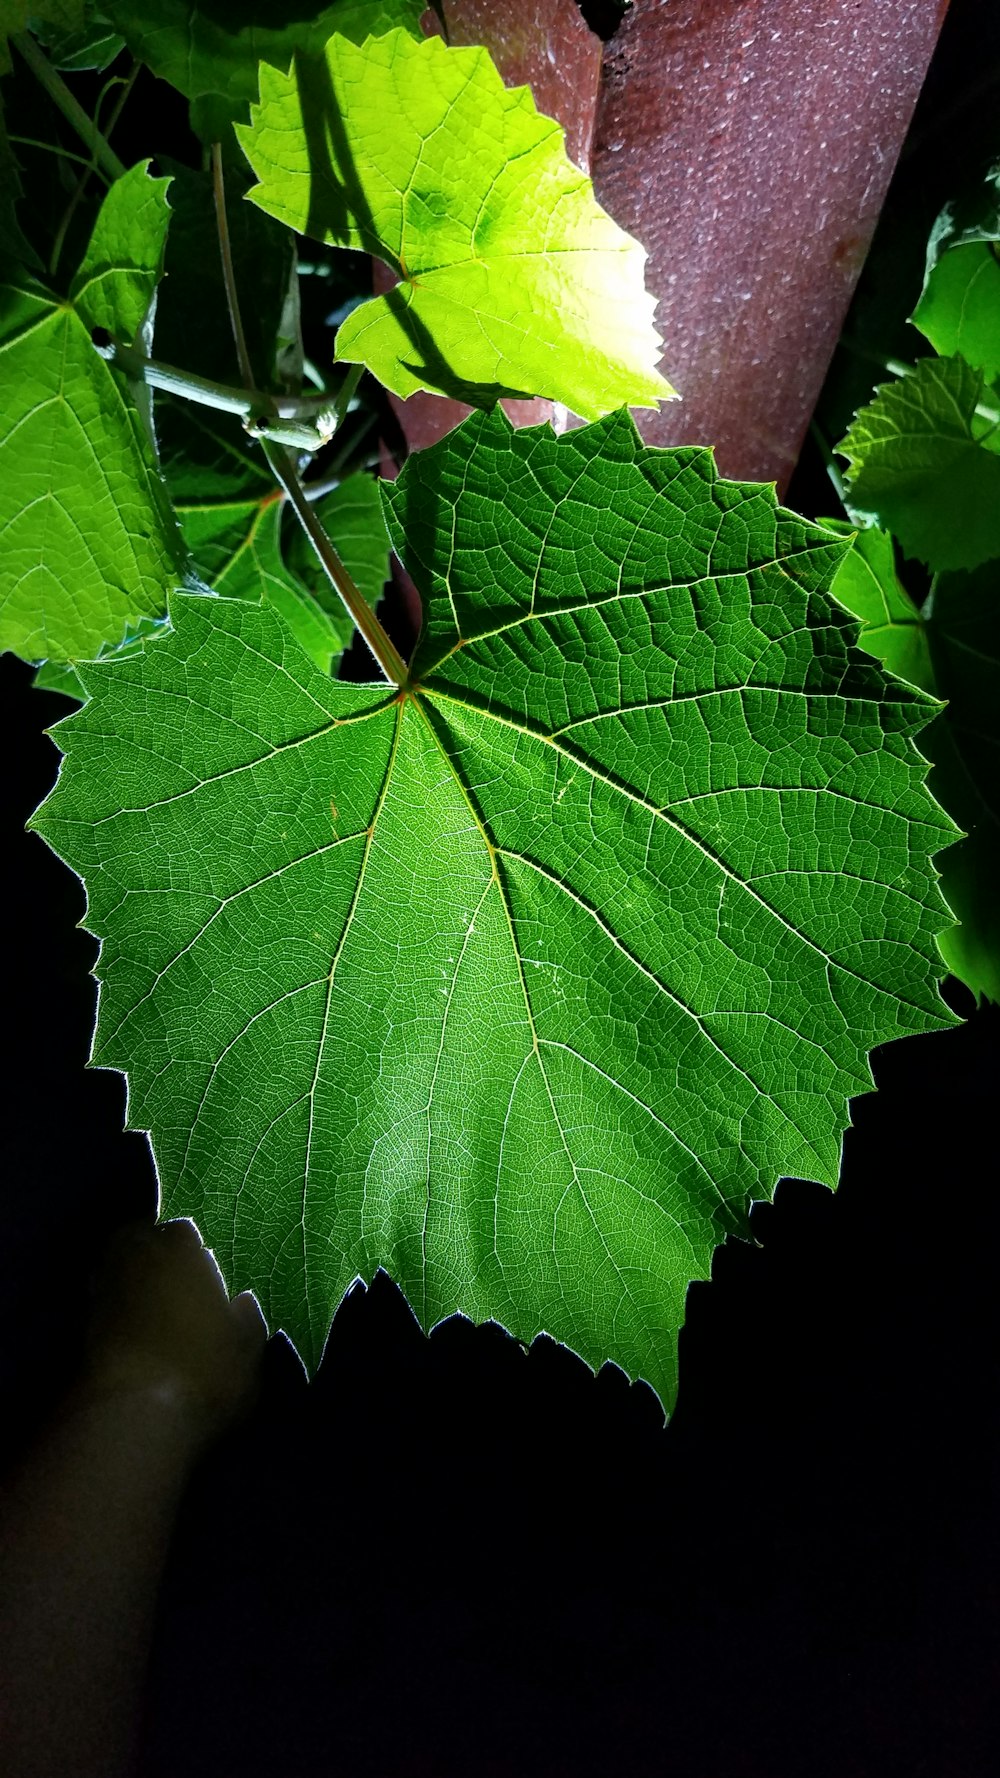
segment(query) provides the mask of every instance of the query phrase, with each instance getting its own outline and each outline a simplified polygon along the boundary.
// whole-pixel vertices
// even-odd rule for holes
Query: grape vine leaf
[[[936,686],[949,705],[920,743],[935,766],[929,781],[934,794],[968,835],[942,856],[942,890],[960,923],[944,933],[939,943],[951,970],[977,995],[1000,1003],[1000,562],[994,561],[971,573],[942,574],[936,578],[927,606],[927,630]]]
[[[996,395],[961,357],[922,358],[911,373],[880,389],[874,401],[860,411],[837,451],[850,461],[845,483],[845,503],[850,514],[863,522],[872,520],[896,534],[906,552],[936,570],[973,568],[1000,552],[1000,436],[995,419]]]
[[[128,338],[138,333],[155,290],[169,215],[165,180],[150,179],[142,162],[110,187],[67,300],[59,300],[33,281],[17,278],[0,289],[0,357],[4,394],[0,423],[0,529],[5,537],[0,574],[0,646],[31,660],[73,661],[93,656],[104,644],[115,644],[140,617],[164,612],[167,592],[183,571],[183,546],[140,411],[126,389],[92,347],[90,329],[103,325]]]
[[[298,61],[288,73],[262,65],[259,102],[236,134],[260,183],[249,194],[260,207],[302,233],[385,260],[401,281],[392,289],[355,309],[337,330],[336,357],[368,366],[385,386],[403,398],[422,388],[486,407],[505,395],[545,395],[590,420],[620,405],[652,406],[675,393],[655,367],[660,342],[653,328],[654,298],[643,289],[644,250],[598,207],[590,181],[565,156],[561,126],[537,112],[528,88],[507,89],[484,48],[449,48],[437,36],[418,42],[399,30],[357,46],[334,35],[322,63]]]
[[[880,660],[894,674],[933,695],[936,686],[922,616],[900,582],[896,569],[893,539],[889,533],[875,527],[859,530],[847,521],[826,518],[821,521],[824,527],[854,543],[835,574],[831,587],[834,596],[862,623],[858,643]]]
[[[373,610],[381,597],[389,574],[390,545],[383,515],[378,484],[373,476],[359,472],[347,477],[316,503],[315,510],[359,590]],[[340,601],[336,596],[300,526],[289,533],[285,556],[289,566],[327,613],[345,647],[354,629]]]
[[[246,106],[257,94],[258,64],[263,61],[287,65],[294,54],[317,55],[335,30],[357,42],[400,26],[418,35],[425,0],[334,0],[330,5],[295,9],[299,16],[287,16],[288,8],[271,7],[273,22],[266,22],[259,6],[254,17],[234,0],[111,0],[105,7],[134,55],[191,100],[191,126],[208,142],[224,136],[234,118],[245,115]]]
[[[1000,165],[988,175],[985,193],[979,192],[970,212],[967,206],[948,206],[936,223],[929,240],[925,281],[912,321],[941,355],[959,354],[990,381],[1000,376]]]
[[[231,598],[261,599],[278,611],[310,658],[327,674],[334,671],[353,633],[353,623],[317,561],[303,532],[298,526],[282,541],[282,501],[272,493],[260,500],[177,508],[195,571],[214,591]],[[389,544],[375,479],[360,473],[346,479],[316,502],[315,509],[349,574],[373,608],[381,596],[388,571]]]
[[[37,6],[37,0],[28,0],[31,30],[42,45],[51,64],[63,72],[103,71],[124,49],[124,39],[113,30],[102,8],[91,0],[84,0],[82,5],[76,0],[56,0],[46,8]]]
[[[11,71],[11,61],[7,39],[26,31],[30,20],[37,20],[57,31],[68,33],[83,30],[85,19],[85,0],[0,0],[0,76]]]
[[[948,921],[931,858],[955,831],[928,794],[914,738],[935,708],[854,648],[855,623],[825,593],[845,545],[775,505],[772,489],[721,481],[706,449],[647,450],[625,413],[556,439],[547,427],[514,432],[499,411],[474,415],[432,449],[416,454],[384,496],[393,543],[428,602],[409,689],[325,680],[268,607],[188,593],[171,600],[172,631],[134,657],[80,668],[91,701],[54,731],[65,754],[57,786],[32,823],[84,880],[102,980],[93,1061],[128,1073],[130,1125],[151,1130],[166,1214],[193,1216],[233,1289],[249,1286],[313,1368],[344,1290],[382,1266],[401,1284],[425,1328],[454,1312],[498,1320],[524,1341],[543,1329],[596,1365],[609,1358],[672,1404],[687,1283],[708,1275],[713,1247],[789,1172],[835,1185],[850,1095],[869,1090],[872,1045],[955,1022],[939,997],[936,934]]]
[[[831,591],[862,623],[858,642],[900,677],[948,701],[921,737],[920,746],[933,767],[928,780],[932,793],[965,835],[941,855],[941,890],[959,923],[942,932],[938,942],[950,970],[977,996],[1000,1001],[1000,612],[1000,564],[992,561],[974,572],[937,575],[922,610],[917,609],[896,576],[892,538],[872,528],[855,534],[852,549],[834,576]],[[824,520],[824,525],[846,537],[853,533],[844,521]]]

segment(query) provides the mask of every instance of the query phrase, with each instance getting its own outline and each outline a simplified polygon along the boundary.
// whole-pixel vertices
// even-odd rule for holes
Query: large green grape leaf
[[[990,380],[1000,377],[1000,166],[991,171],[984,189],[971,206],[949,206],[939,218],[930,237],[924,286],[912,320],[940,354],[960,354]]]
[[[151,1130],[166,1214],[194,1217],[234,1289],[249,1285],[313,1367],[343,1291],[382,1265],[400,1282],[425,1328],[456,1310],[501,1322],[526,1341],[543,1328],[596,1365],[609,1357],[672,1403],[687,1283],[708,1274],[713,1248],[787,1172],[835,1184],[850,1094],[869,1091],[871,1046],[952,1022],[939,996],[936,934],[948,921],[931,858],[955,831],[928,794],[914,737],[935,707],[853,648],[854,622],[825,593],[845,546],[775,506],[772,489],[720,481],[707,450],[646,450],[625,414],[555,440],[547,427],[514,433],[500,412],[475,416],[411,462],[385,496],[394,543],[428,602],[410,689],[326,681],[267,606],[181,594],[172,603],[173,631],[133,657],[80,669],[91,701],[55,731],[67,758],[35,825],[84,879],[102,986],[93,1060],[128,1072],[130,1124]]]
[[[643,290],[645,251],[598,207],[590,181],[566,158],[561,126],[537,112],[528,88],[506,89],[484,48],[448,48],[437,36],[418,43],[398,30],[357,47],[339,35],[330,39],[323,62],[298,61],[288,73],[262,65],[259,102],[237,134],[260,184],[249,194],[259,206],[302,233],[380,257],[401,279],[391,291],[353,310],[337,331],[336,356],[367,365],[388,388],[403,398],[423,388],[485,406],[508,394],[551,397],[588,419],[623,404],[651,406],[674,393],[655,367],[659,342],[653,328],[654,299]]]
[[[138,165],[111,186],[66,302],[27,280],[0,287],[0,375],[4,392],[0,416],[0,646],[31,660],[76,661],[116,642],[143,616],[164,612],[167,591],[183,569],[183,547],[140,411],[91,344],[90,329],[104,325],[129,338],[138,331],[155,289],[169,214],[163,180],[149,179],[145,164]]]
[[[852,515],[875,520],[898,537],[905,551],[936,570],[973,568],[1000,552],[1000,437],[996,399],[984,385],[983,378],[959,357],[921,359],[912,373],[879,390],[874,401],[859,412],[838,451],[849,460],[845,500]]]
[[[206,140],[219,139],[257,93],[258,64],[263,60],[287,66],[294,53],[318,55],[334,30],[358,42],[397,26],[418,33],[425,0],[332,0],[332,4],[291,8],[275,0],[249,8],[234,0],[106,0],[105,10],[114,21],[132,52],[192,101],[192,126]]]

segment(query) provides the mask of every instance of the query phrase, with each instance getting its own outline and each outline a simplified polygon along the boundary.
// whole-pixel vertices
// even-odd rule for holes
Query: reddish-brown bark
[[[947,0],[635,0],[606,50],[600,81],[601,47],[572,0],[445,0],[444,13],[451,42],[486,44],[509,84],[529,82],[539,107],[563,123],[570,155],[592,173],[601,204],[650,251],[646,284],[658,297],[657,326],[664,340],[662,367],[683,399],[635,416],[648,443],[713,443],[724,474],[787,484],[845,316],[947,7]],[[411,449],[431,444],[469,411],[460,404],[421,394],[395,406]],[[504,404],[519,425],[551,416],[547,401]]]
[[[637,0],[606,52],[593,171],[599,201],[650,253],[646,283],[658,296],[657,327],[664,340],[662,368],[684,399],[635,417],[649,443],[713,443],[724,474],[787,483],[830,360],[945,13],[945,0]]]

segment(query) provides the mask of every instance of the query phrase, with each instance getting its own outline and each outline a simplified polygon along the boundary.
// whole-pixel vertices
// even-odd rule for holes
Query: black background
[[[712,1778],[972,1778],[997,1768],[997,1176],[995,1132],[1000,1015],[987,1007],[958,1029],[892,1046],[874,1057],[879,1093],[856,1100],[839,1193],[791,1180],[753,1214],[758,1246],[730,1243],[717,1254],[711,1284],[693,1286],[682,1344],[680,1405],[666,1430],[653,1395],[608,1366],[599,1376],[544,1338],[527,1355],[497,1330],[451,1321],[426,1340],[384,1276],[342,1305],[319,1378],[308,1388],[287,1345],[271,1341],[257,1413],[203,1464],[184,1503],[166,1575],[153,1665],[145,1770],[155,1778],[333,1773],[445,1775],[664,1773]],[[22,823],[53,780],[57,753],[41,732],[67,705],[30,689],[30,672],[7,656],[0,665],[4,725],[4,944],[10,1054],[2,1226],[3,1410],[9,1452],[20,1449],[63,1390],[78,1357],[91,1268],[113,1226],[156,1202],[145,1141],[120,1134],[125,1091],[118,1075],[84,1070],[93,1011],[93,941],[81,930],[83,890]],[[954,7],[858,302],[876,303],[905,283],[937,207],[998,143],[999,9],[967,0]],[[829,511],[830,497],[807,452],[790,503]]]

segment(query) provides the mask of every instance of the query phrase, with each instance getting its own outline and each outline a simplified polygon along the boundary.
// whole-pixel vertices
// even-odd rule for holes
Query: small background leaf
[[[366,602],[374,609],[382,595],[389,573],[389,544],[377,482],[371,475],[359,473],[348,477],[316,503],[315,510]],[[326,611],[344,647],[349,642],[353,627],[299,525],[286,528],[286,558],[290,567]]]
[[[852,547],[837,570],[830,590],[850,612],[861,620],[860,644],[897,676],[933,695],[936,686],[922,616],[901,584],[896,571],[894,544],[890,534],[875,527],[858,530],[847,521],[824,519],[820,523],[842,537],[852,539]]]
[[[271,493],[260,500],[178,508],[178,512],[194,565],[201,578],[222,596],[264,601],[278,611],[307,654],[325,674],[334,673],[355,626],[326,578],[294,515],[283,515],[282,502]],[[389,545],[375,479],[358,473],[321,498],[315,508],[349,573],[372,607],[380,599],[388,572]],[[293,519],[283,536],[282,516]]]
[[[1000,1002],[1000,563],[993,561],[971,574],[939,575],[928,604],[927,632],[938,691],[949,700],[947,712],[932,725],[921,744],[935,765],[930,782],[934,794],[969,836],[942,855],[942,889],[961,924],[942,934],[941,949],[952,970],[976,994]]]
[[[21,187],[19,173],[6,130],[2,98],[0,98],[0,264],[11,264],[24,267],[34,272],[41,271],[41,261],[22,232],[17,214],[17,203],[21,196]]]
[[[5,539],[0,578],[0,644],[30,660],[71,661],[93,657],[105,644],[115,644],[140,617],[165,611],[167,591],[183,571],[184,550],[140,411],[91,344],[90,329],[101,324],[121,333],[136,332],[156,287],[169,215],[165,180],[151,180],[142,162],[111,186],[68,302],[62,304],[37,285],[11,283],[0,291],[0,350],[6,393],[0,419],[0,525]]]
[[[974,568],[1000,551],[1000,435],[996,421],[976,411],[982,404],[994,411],[996,399],[979,374],[959,357],[921,359],[912,373],[879,390],[874,401],[857,415],[838,451],[849,460],[845,499],[849,511],[863,520],[872,517],[898,537],[905,551],[935,569]]]
[[[874,529],[859,531],[833,582],[833,594],[861,620],[860,644],[899,676],[948,702],[920,739],[920,749],[934,765],[928,781],[935,797],[967,836],[942,852],[939,864],[942,892],[960,924],[944,930],[938,942],[950,969],[976,996],[1000,1000],[1000,562],[991,562],[972,573],[939,574],[922,609],[918,611],[896,576],[892,537]],[[850,524],[825,519],[824,524],[846,536],[852,534]]]
[[[170,164],[172,220],[155,320],[154,349],[160,359],[201,375],[238,385],[240,379],[222,276],[210,175]],[[183,504],[262,497],[273,491],[273,482],[259,448],[252,443],[237,417],[158,393],[154,404],[163,472],[174,499]],[[252,367],[260,389],[280,387],[276,374],[288,288],[295,274],[294,242],[289,234],[256,209],[238,200],[245,180],[238,171],[226,176],[231,239],[237,287],[243,293],[244,325]]]
[[[930,237],[924,286],[912,320],[940,355],[959,354],[990,381],[1000,377],[1000,167],[994,169],[972,203],[948,207],[939,219]]]

